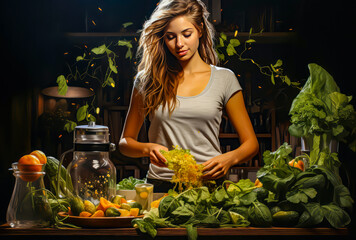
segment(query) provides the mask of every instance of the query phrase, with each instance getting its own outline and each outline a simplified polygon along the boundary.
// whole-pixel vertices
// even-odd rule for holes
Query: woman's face
[[[199,45],[199,39],[201,35],[200,33],[187,17],[183,16],[180,16],[173,19],[166,28],[164,40],[167,47],[172,54],[180,61],[186,61],[192,58],[197,52]]]

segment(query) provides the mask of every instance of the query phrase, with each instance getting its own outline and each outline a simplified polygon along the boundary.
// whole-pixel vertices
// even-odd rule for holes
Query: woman
[[[240,164],[249,160],[258,152],[258,143],[245,107],[240,85],[233,72],[225,68],[217,67],[218,60],[213,45],[214,29],[208,21],[208,13],[203,3],[199,0],[161,0],[151,16],[144,24],[139,43],[139,53],[140,61],[127,116],[119,146],[121,152],[130,157],[149,157],[151,162],[147,176],[147,180],[155,185],[155,191],[167,192],[172,186],[169,182],[174,173],[165,166],[166,159],[161,155],[160,150],[170,150],[174,145],[178,145],[184,149],[189,149],[197,162],[204,165],[204,179],[222,179],[233,165]],[[218,138],[223,109],[225,109],[231,122],[238,133],[241,145],[232,151],[221,154]],[[136,141],[138,134],[146,116],[149,116],[150,123],[148,143]]]

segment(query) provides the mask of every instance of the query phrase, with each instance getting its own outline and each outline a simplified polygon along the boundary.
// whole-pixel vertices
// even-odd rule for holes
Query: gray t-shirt
[[[184,149],[190,149],[191,154],[195,157],[196,161],[200,164],[212,158],[221,154],[219,139],[219,130],[222,117],[223,109],[230,98],[233,94],[242,89],[235,75],[231,70],[224,68],[211,65],[211,74],[209,82],[203,91],[199,95],[188,97],[177,96],[177,105],[170,117],[167,108],[162,109],[162,106],[157,109],[154,115],[149,117],[150,121],[150,125],[148,134],[149,142],[160,144],[170,149],[177,145]],[[174,172],[167,168],[163,168],[150,164],[147,178],[166,180],[171,180]],[[135,86],[139,84],[136,79]]]

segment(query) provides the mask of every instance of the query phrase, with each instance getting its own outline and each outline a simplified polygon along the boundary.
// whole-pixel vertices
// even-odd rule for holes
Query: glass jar
[[[109,152],[115,150],[115,145],[109,142],[109,131],[107,126],[95,125],[95,122],[91,122],[87,125],[76,126],[74,134],[74,146],[73,159],[67,168],[71,176],[74,189],[74,193],[84,200],[88,200],[96,205],[99,204],[100,198],[111,199],[116,193],[116,169],[114,165],[110,160],[109,156]]]
[[[43,178],[46,172],[19,171],[17,167],[17,163],[14,163],[12,170],[16,180],[13,192],[7,209],[6,220],[10,227],[17,228],[21,228],[44,227],[49,226],[52,218],[52,210],[49,203],[44,185]]]
[[[104,197],[106,199],[111,199],[111,197],[115,195],[116,191],[116,174],[115,167],[109,159],[109,152],[81,152],[75,151],[73,155],[73,160],[68,166],[68,170],[71,176],[75,194],[79,196],[84,200],[89,200],[96,205],[99,204],[100,197]]]

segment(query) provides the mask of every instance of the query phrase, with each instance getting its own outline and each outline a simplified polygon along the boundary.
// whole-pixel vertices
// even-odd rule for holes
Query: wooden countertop
[[[345,228],[340,229],[326,228],[286,228],[272,227],[266,228],[245,227],[241,228],[198,228],[198,236],[347,236],[351,234],[349,229]],[[64,236],[68,235],[73,236],[93,236],[97,235],[104,236],[142,236],[144,235],[134,228],[89,228],[83,228],[79,229],[71,228],[58,229],[52,228],[32,228],[28,229],[20,228],[11,228],[6,224],[0,226],[0,236],[55,236]],[[186,228],[159,228],[158,231],[157,236],[163,236],[167,237],[172,236],[186,236]]]

